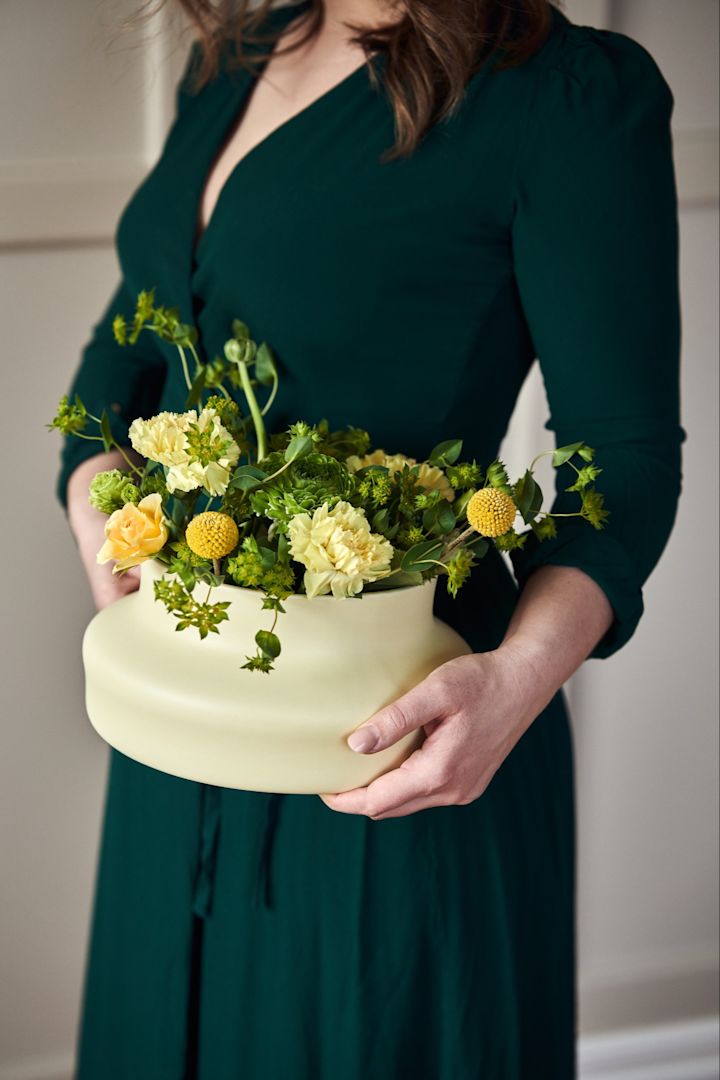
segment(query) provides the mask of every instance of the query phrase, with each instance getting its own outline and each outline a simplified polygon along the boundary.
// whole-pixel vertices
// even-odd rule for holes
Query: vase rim
[[[427,579],[419,584],[407,584],[395,587],[367,591],[364,589],[353,597],[335,597],[331,592],[310,598],[304,593],[292,593],[281,601],[282,603],[323,599],[339,600],[386,596],[401,593],[405,594],[412,590],[416,590],[430,584],[436,587],[438,579],[437,575],[435,578]],[[216,589],[227,588],[239,594],[258,596],[266,595],[262,589],[240,586],[230,582],[224,582],[220,585],[212,587]],[[172,573],[166,565],[155,558],[151,558],[141,563],[141,572],[146,567],[159,576],[163,576],[166,572]]]

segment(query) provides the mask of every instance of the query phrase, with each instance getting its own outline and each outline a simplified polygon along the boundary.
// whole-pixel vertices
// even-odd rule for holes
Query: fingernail
[[[368,725],[358,729],[350,735],[347,741],[351,749],[357,752],[367,752],[375,748],[379,740],[379,732],[373,725]]]

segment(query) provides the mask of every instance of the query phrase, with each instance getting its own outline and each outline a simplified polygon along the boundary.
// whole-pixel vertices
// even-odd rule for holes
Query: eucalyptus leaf
[[[286,448],[284,454],[285,461],[289,462],[305,456],[313,450],[313,438],[309,435],[296,435],[291,439]]]
[[[400,569],[405,572],[412,573],[421,573],[433,567],[435,562],[430,560],[437,560],[444,546],[441,541],[429,540],[414,545],[402,555],[400,562]]]
[[[445,464],[454,464],[458,459],[462,450],[463,440],[459,439],[452,439],[443,441],[436,445],[431,452],[428,459],[430,463],[438,465]]]
[[[524,522],[528,524],[535,518],[542,505],[543,497],[541,489],[530,470],[528,469],[522,478],[515,484],[515,502]]]
[[[553,467],[558,467],[567,462],[577,452],[586,445],[582,442],[577,442],[556,449],[553,453],[552,458],[552,463]]]
[[[277,371],[274,357],[270,347],[266,342],[262,342],[258,348],[255,360],[255,374],[258,382],[264,385],[270,385],[277,377]]]
[[[270,631],[264,630],[258,630],[255,636],[255,642],[263,653],[273,659],[277,658],[280,654],[281,650],[281,644],[277,635]]]
[[[363,592],[386,591],[396,588],[407,586],[414,586],[423,584],[424,580],[420,572],[400,572],[364,585]]]

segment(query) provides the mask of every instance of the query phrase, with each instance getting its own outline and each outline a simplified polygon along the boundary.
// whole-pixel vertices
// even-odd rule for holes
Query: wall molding
[[[718,1045],[720,1026],[717,1017],[695,1019],[686,1023],[621,1030],[580,1038],[578,1048],[578,1080],[717,1080],[720,1064]],[[0,1080],[72,1080],[74,1069],[73,1054],[67,1053],[39,1058],[30,1058],[0,1067]]]
[[[699,1019],[683,1023],[632,1029],[585,1037],[580,1040],[578,1051],[578,1080],[717,1080],[720,1064],[718,1045],[720,1026],[717,1017]]]

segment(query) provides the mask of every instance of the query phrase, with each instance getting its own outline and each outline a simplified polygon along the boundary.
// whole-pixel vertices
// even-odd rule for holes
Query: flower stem
[[[242,387],[246,397],[255,429],[257,444],[257,460],[263,459],[266,455],[266,434],[261,412],[254,392],[251,383],[246,363],[242,360],[238,360],[237,365],[239,370]]]
[[[183,348],[179,344],[177,347],[179,352],[183,371],[183,375],[188,389],[192,389],[192,382],[190,378],[187,362],[187,359]]]

